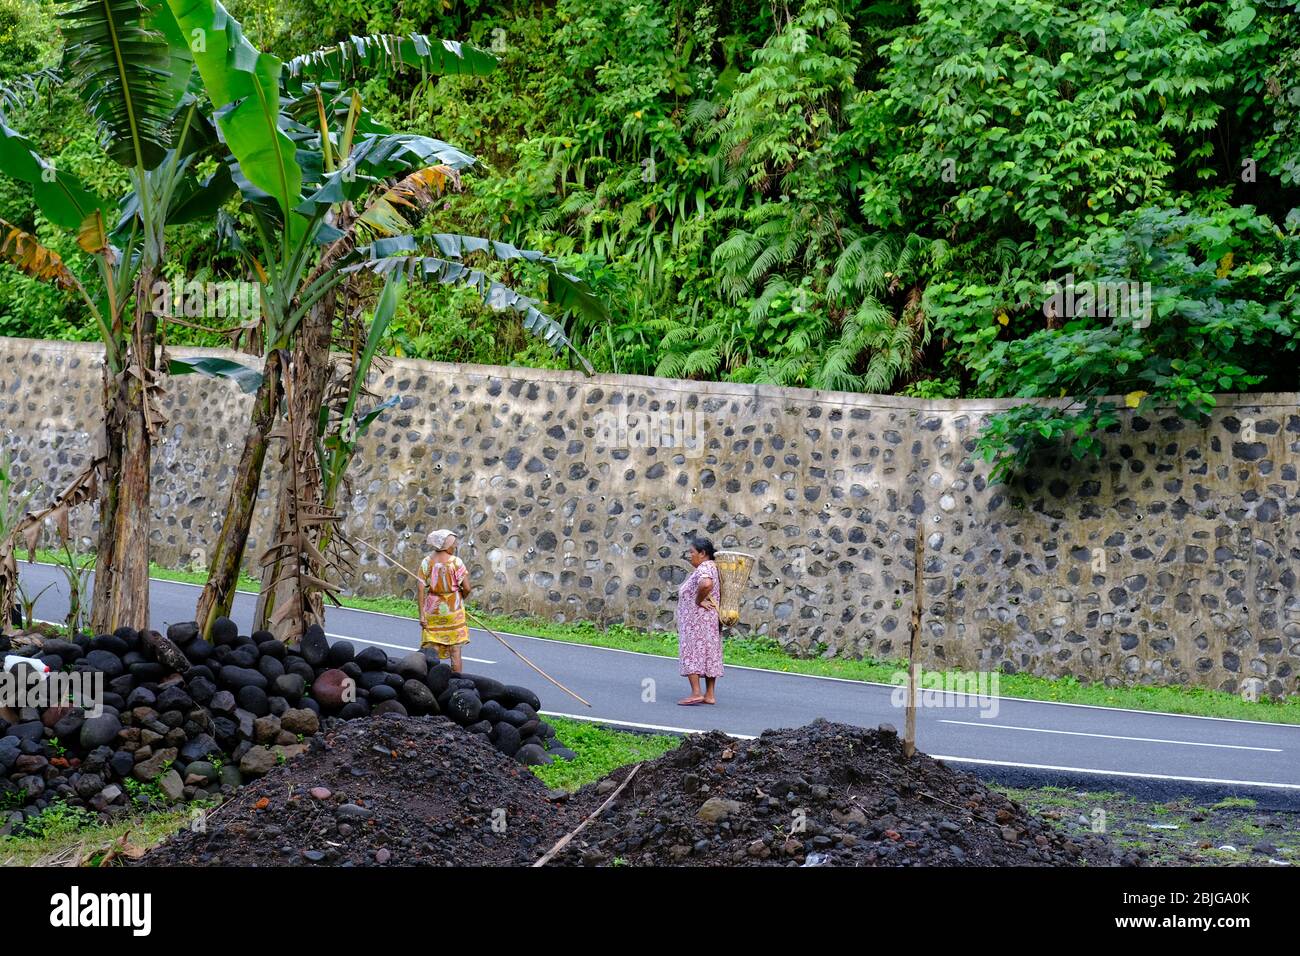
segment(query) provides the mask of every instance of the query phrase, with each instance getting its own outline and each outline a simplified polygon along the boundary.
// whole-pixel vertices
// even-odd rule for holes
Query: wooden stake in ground
[[[574,830],[563,837],[545,854],[531,866],[540,868],[550,861],[557,854],[611,803],[615,800],[640,769],[643,764],[637,764],[608,798]]]
[[[924,538],[923,515],[919,515],[916,522],[914,559],[915,563],[914,590],[914,600],[911,622],[911,636],[909,652],[908,690],[907,697],[904,744],[904,754],[910,758],[915,754],[915,717],[917,690],[923,591],[923,573],[925,542]]]
[[[589,708],[593,706],[590,702],[574,692],[548,674],[512,646],[503,638],[466,609],[467,617],[473,620],[479,628],[487,632],[527,665],[548,681],[556,686]],[[375,553],[384,558],[417,581],[422,580],[419,576],[378,548],[363,539],[353,537],[348,539],[363,545]]]

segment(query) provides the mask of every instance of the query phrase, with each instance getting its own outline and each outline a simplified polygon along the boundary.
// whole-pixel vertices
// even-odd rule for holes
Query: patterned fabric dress
[[[705,560],[680,585],[676,612],[679,637],[680,674],[684,676],[695,674],[707,677],[720,677],[723,673],[722,639],[717,611],[697,606],[696,598],[700,582],[706,578],[713,582],[712,596],[716,601],[720,594],[720,578],[716,564],[711,560]]]
[[[442,658],[449,658],[451,647],[469,643],[463,595],[458,590],[468,577],[468,569],[460,559],[453,555],[446,562],[437,562],[431,554],[420,564],[420,573],[427,587],[423,610],[422,647],[434,647]]]

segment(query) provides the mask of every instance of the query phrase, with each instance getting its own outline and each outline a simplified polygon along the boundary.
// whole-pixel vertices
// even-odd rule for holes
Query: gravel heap
[[[242,636],[233,622],[223,618],[214,623],[211,642],[200,637],[195,623],[172,625],[166,634],[122,628],[111,634],[65,640],[38,637],[17,653],[48,665],[52,671],[98,672],[104,674],[103,714],[94,717],[75,707],[0,709],[0,835],[9,834],[56,801],[95,812],[106,821],[132,807],[132,789],[164,803],[232,795],[239,786],[306,752],[306,740],[333,722],[386,714],[399,716],[445,714],[505,756],[527,765],[574,758],[539,717],[540,701],[532,691],[476,675],[456,675],[431,652],[416,651],[396,661],[374,646],[358,652],[346,640],[329,644],[321,627],[310,628],[299,647],[290,649],[266,631]]]
[[[1136,856],[1113,852],[1103,837],[1090,835],[1074,841],[1056,832],[1028,811],[974,779],[922,754],[906,760],[896,731],[888,727],[872,730],[819,720],[802,728],[767,731],[753,741],[740,741],[717,732],[688,737],[677,750],[644,765],[616,800],[555,858],[554,865],[753,865],[885,865],[970,866],[1111,864],[1140,862]],[[599,784],[583,788],[574,798],[575,804],[595,807],[631,770],[626,767]]]
[[[203,829],[182,831],[138,861],[142,865],[528,865],[585,816],[577,807],[548,801],[546,787],[529,771],[491,746],[485,734],[470,734],[443,717],[416,718],[387,715],[339,724],[312,739],[307,755],[246,786],[237,797],[208,815]]]

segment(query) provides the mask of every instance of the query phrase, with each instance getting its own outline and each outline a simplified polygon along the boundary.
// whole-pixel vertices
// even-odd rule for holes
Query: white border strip
[[[940,723],[963,726],[984,727],[988,728],[1107,739],[1216,748],[1276,753],[1284,752],[1279,748],[1255,747],[1251,746],[1130,736],[1103,734],[999,724],[990,722],[964,721],[945,719],[939,719]]]
[[[1200,783],[1291,790],[1300,791],[1300,784],[1274,783],[1228,779],[1198,777],[1122,771],[1024,763],[986,759],[930,754],[932,759],[948,762],[1077,773],[1090,775]]]

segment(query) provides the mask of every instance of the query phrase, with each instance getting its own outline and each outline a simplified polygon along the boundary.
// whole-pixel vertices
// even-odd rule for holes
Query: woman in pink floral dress
[[[688,557],[694,569],[680,586],[676,615],[679,634],[680,673],[689,680],[691,695],[679,701],[679,705],[715,704],[715,681],[723,672],[722,643],[718,611],[718,598],[720,591],[720,576],[714,560],[715,548],[709,539],[697,537],[691,541]],[[705,679],[705,691],[701,694],[700,677]]]

